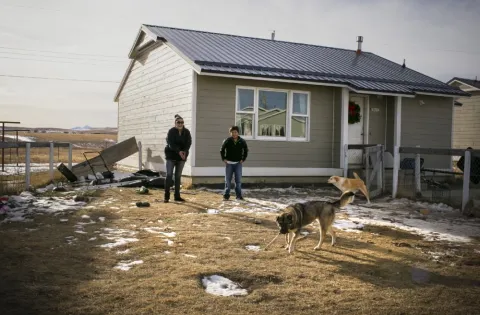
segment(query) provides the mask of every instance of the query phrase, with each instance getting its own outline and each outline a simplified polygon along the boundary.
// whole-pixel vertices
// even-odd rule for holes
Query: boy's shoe
[[[224,196],[223,199],[223,201],[228,201],[229,200],[229,196]]]
[[[236,200],[243,200],[245,199],[241,196],[237,197],[236,196]]]
[[[177,196],[173,199],[178,202],[184,202],[187,201],[179,196]]]

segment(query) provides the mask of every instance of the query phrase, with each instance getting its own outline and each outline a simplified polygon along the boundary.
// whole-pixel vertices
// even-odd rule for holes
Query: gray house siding
[[[185,119],[187,129],[192,120],[193,70],[183,59],[165,45],[157,45],[152,49],[138,56],[129,74],[118,101],[118,140],[122,141],[133,136],[142,143],[142,160],[144,167],[164,171],[164,150],[167,132],[174,124],[174,115],[178,113]],[[119,162],[120,166],[133,167],[138,167],[138,153]]]
[[[451,148],[452,144],[453,98],[420,95],[414,98],[403,98],[402,103],[402,109],[401,142],[402,146],[414,147],[418,145],[421,147],[440,148]],[[451,156],[446,156],[424,155],[425,162],[424,167],[429,168],[438,168],[449,169],[451,166]],[[424,104],[420,105],[421,100]],[[408,155],[402,155],[403,158]]]
[[[453,147],[456,148],[464,148],[471,147],[475,149],[480,148],[480,142],[479,138],[480,132],[480,92],[471,92],[472,96],[469,98],[462,98],[457,100],[464,105],[460,106],[454,106],[454,124]]]
[[[197,83],[197,93],[196,114],[197,118],[195,147],[196,153],[196,167],[223,167],[219,152],[222,141],[229,136],[228,130],[235,122],[236,86],[246,86],[307,91],[311,92],[310,111],[310,142],[300,142],[247,140],[249,148],[248,167],[281,167],[304,168],[332,168],[333,134],[333,110],[334,88],[330,87],[272,82],[264,81],[198,76]]]

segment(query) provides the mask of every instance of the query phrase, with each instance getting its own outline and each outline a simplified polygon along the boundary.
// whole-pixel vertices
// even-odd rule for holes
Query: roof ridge
[[[352,52],[356,52],[356,50],[343,48],[312,44],[296,42],[291,41],[279,40],[273,40],[265,38],[256,37],[230,34],[215,32],[206,31],[190,29],[180,28],[175,27],[161,26],[149,24],[143,24],[144,26],[151,27],[170,29],[174,30],[187,31],[193,32],[210,34],[228,36],[233,37],[253,39],[256,40],[272,42],[272,41],[276,42],[292,44],[299,45],[315,47],[319,47],[329,49],[338,50],[342,50]],[[362,53],[371,54],[375,55],[376,54],[366,51],[362,51]]]

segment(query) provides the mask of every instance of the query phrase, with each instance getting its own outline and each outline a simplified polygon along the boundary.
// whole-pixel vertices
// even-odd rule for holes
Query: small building
[[[480,133],[480,82],[476,79],[470,79],[454,77],[447,83],[472,95],[468,98],[459,98],[454,109],[453,140],[453,147],[463,149],[470,147],[474,149],[480,149],[480,141],[479,137]]]

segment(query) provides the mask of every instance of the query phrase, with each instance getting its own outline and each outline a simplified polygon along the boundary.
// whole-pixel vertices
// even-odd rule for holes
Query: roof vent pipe
[[[359,54],[360,54],[362,50],[363,36],[357,36],[357,40],[358,46],[356,53]]]
[[[274,29],[271,35],[271,40],[275,40],[275,31]]]

